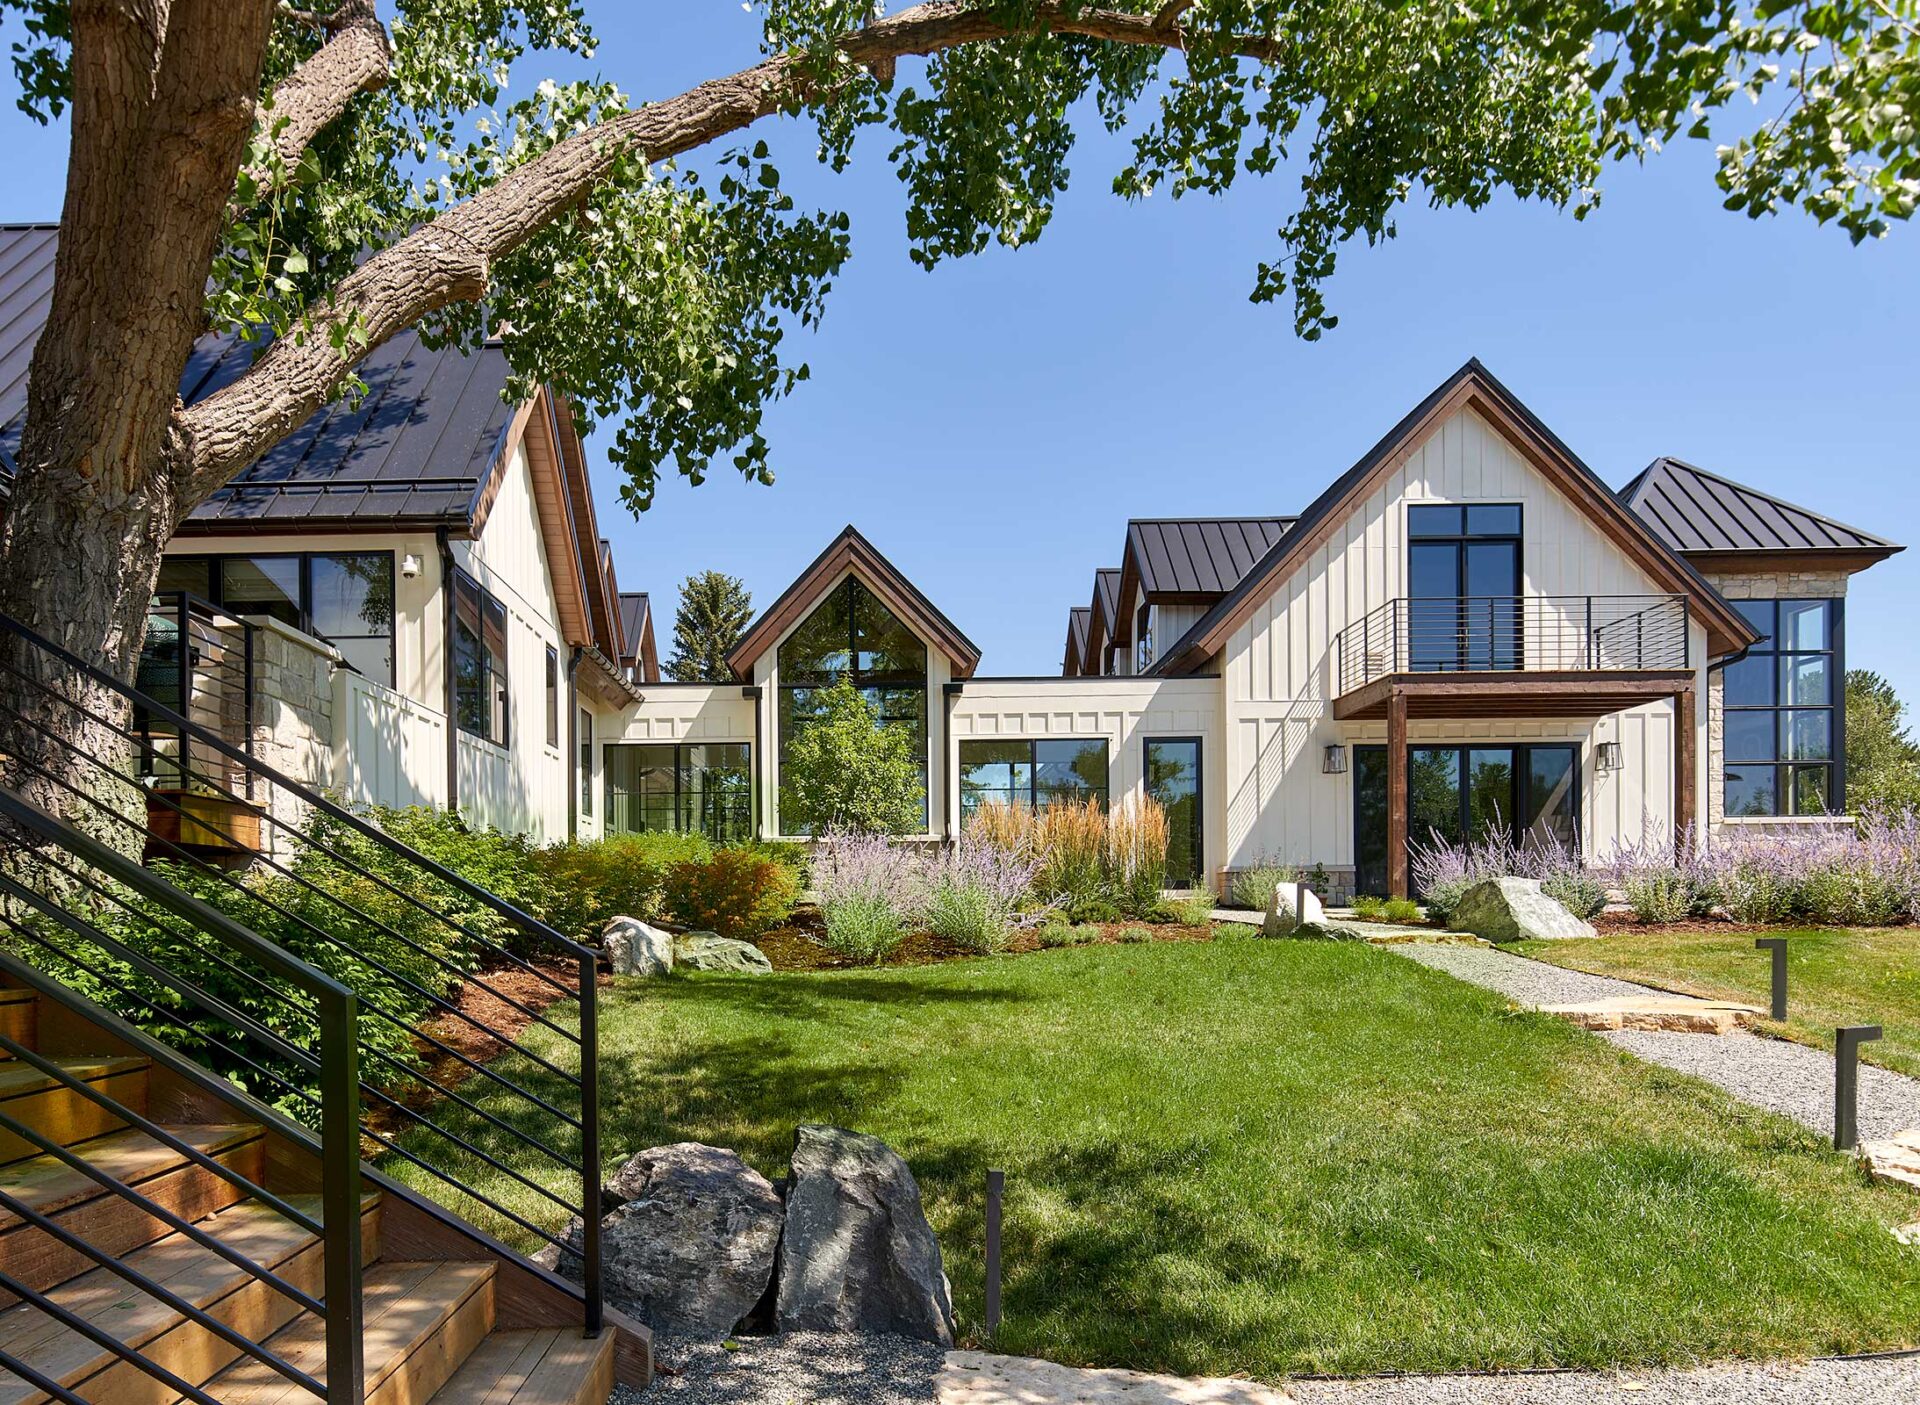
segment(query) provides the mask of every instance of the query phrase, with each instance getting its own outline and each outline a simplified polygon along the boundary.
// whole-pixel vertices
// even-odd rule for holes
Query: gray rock
[[[722,937],[707,931],[693,931],[681,935],[674,941],[674,957],[676,964],[695,970],[758,974],[771,972],[773,968],[770,959],[751,943]]]
[[[602,940],[613,974],[620,976],[656,977],[671,974],[674,963],[674,939],[672,935],[643,921],[625,916],[617,916],[609,921],[603,930]]]
[[[1448,924],[1451,930],[1468,932],[1493,942],[1596,937],[1596,930],[1554,899],[1542,893],[1539,880],[1510,877],[1482,880],[1466,890],[1457,903]]]
[[[605,1190],[608,1198],[620,1202],[602,1221],[603,1282],[608,1300],[659,1331],[694,1340],[723,1340],[759,1304],[771,1280],[782,1230],[783,1206],[774,1186],[730,1151],[691,1142],[644,1150],[627,1163]],[[574,1252],[559,1255],[559,1272],[577,1280],[581,1275],[577,1221],[566,1236]]]
[[[1262,936],[1271,938],[1278,937],[1325,938],[1337,935],[1327,924],[1323,903],[1307,885],[1285,882],[1277,885],[1262,924]],[[1303,907],[1305,912],[1296,911],[1296,906]]]
[[[827,1126],[807,1125],[798,1128],[791,1166],[785,1231],[781,1243],[775,1319],[779,1330],[889,1332],[950,1347],[953,1341],[953,1311],[938,1243],[924,1215],[917,1184],[902,1157],[874,1137]]]

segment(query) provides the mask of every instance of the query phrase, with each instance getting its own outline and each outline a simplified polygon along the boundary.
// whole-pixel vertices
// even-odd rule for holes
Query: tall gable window
[[[1729,817],[1826,814],[1837,809],[1833,764],[1841,751],[1841,717],[1836,702],[1844,675],[1840,654],[1839,601],[1818,599],[1734,602],[1763,639],[1724,670],[1724,812]]]
[[[919,763],[924,823],[927,787],[927,649],[920,639],[876,596],[855,577],[849,576],[828,594],[809,617],[780,645],[777,657],[779,680],[779,756],[784,770],[787,749],[797,728],[821,712],[821,690],[843,681],[855,687],[877,711],[882,725],[906,730]]]

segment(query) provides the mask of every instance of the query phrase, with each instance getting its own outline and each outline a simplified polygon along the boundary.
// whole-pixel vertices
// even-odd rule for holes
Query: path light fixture
[[[1338,743],[1325,745],[1323,756],[1323,774],[1344,774],[1347,770],[1347,747]]]
[[[1615,772],[1623,769],[1622,745],[1617,741],[1603,741],[1597,744],[1595,758],[1596,770],[1601,773]]]

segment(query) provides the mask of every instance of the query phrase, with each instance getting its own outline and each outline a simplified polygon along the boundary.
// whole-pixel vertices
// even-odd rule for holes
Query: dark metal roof
[[[1090,609],[1097,607],[1107,636],[1111,638],[1114,624],[1118,611],[1118,591],[1121,574],[1120,568],[1101,568],[1096,570],[1095,593]]]
[[[1071,607],[1066,653],[1063,660],[1070,672],[1078,672],[1083,670],[1090,625],[1091,607]]]
[[[649,598],[646,592],[622,593],[619,597],[619,608],[624,652],[627,657],[638,656],[649,609]]]
[[[395,523],[468,524],[503,443],[514,410],[502,397],[510,371],[501,348],[429,350],[415,332],[406,332],[375,349],[358,368],[366,393],[329,403],[190,515],[188,528],[206,531],[389,525]],[[27,372],[34,344],[49,312],[57,228],[48,225],[0,226],[0,473],[10,478],[25,412]],[[262,345],[210,334],[198,340],[182,376],[181,399],[191,405],[236,380],[252,362]]]
[[[1233,588],[1296,520],[1290,517],[1250,517],[1240,518],[1136,519],[1129,522],[1127,545],[1147,596],[1218,596]]]
[[[1902,549],[1896,544],[1685,462],[1663,456],[1620,490],[1619,497],[1669,545],[1682,553],[1810,551],[1835,551],[1889,555]]]

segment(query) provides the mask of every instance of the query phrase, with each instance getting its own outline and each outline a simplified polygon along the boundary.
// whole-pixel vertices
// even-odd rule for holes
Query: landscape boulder
[[[753,974],[772,972],[772,964],[766,955],[751,943],[722,937],[709,931],[690,931],[679,936],[674,943],[674,959],[677,965],[699,971],[724,971]]]
[[[1451,930],[1471,933],[1489,941],[1498,942],[1596,937],[1596,929],[1541,890],[1540,880],[1512,877],[1486,879],[1467,889],[1455,906],[1448,924]]]
[[[1317,895],[1306,885],[1288,882],[1276,885],[1262,924],[1262,935],[1266,937],[1328,937],[1336,934],[1327,923],[1323,904]],[[1305,908],[1303,912],[1295,910],[1297,905]]]
[[[786,1226],[780,1247],[775,1321],[779,1331],[886,1332],[949,1346],[953,1344],[953,1312],[939,1246],[924,1213],[917,1184],[903,1159],[877,1138],[829,1126],[807,1125],[798,1128],[787,1192]]]
[[[602,943],[614,976],[656,977],[671,974],[674,963],[674,940],[671,934],[635,918],[618,915],[608,922],[602,932]]]
[[[762,1299],[771,1281],[782,1231],[783,1205],[773,1185],[731,1151],[696,1143],[680,1143],[646,1150],[631,1158],[604,1190],[605,1199],[615,1205],[602,1221],[603,1284],[608,1301],[662,1333],[699,1341],[724,1340]],[[559,1254],[559,1272],[578,1281],[581,1275],[578,1221],[567,1234],[572,1253]]]

